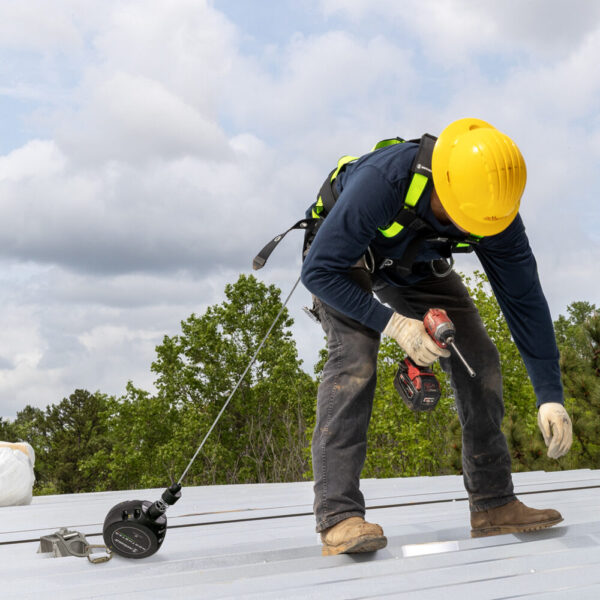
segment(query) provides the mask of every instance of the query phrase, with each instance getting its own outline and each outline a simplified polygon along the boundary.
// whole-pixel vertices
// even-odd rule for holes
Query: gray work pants
[[[432,277],[408,287],[397,287],[381,284],[375,286],[375,292],[380,300],[401,314],[421,320],[429,308],[444,308],[456,327],[456,344],[478,375],[472,379],[454,353],[450,358],[440,360],[441,366],[450,377],[462,430],[463,452],[463,476],[472,512],[504,505],[514,499],[510,457],[505,437],[500,428],[504,412],[501,375],[498,351],[486,332],[478,312],[459,276],[453,271],[445,278]],[[365,502],[359,487],[360,474],[364,465],[367,447],[367,433],[373,402],[380,335],[315,298],[315,306],[327,338],[328,355],[318,392],[316,425],[312,443],[315,500],[314,509],[319,532],[351,516],[365,516]]]

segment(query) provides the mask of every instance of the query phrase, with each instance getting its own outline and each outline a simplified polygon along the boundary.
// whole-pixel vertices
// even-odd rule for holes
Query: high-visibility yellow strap
[[[401,232],[404,227],[395,221],[386,229],[379,228],[380,233],[386,237],[390,238],[396,236]]]
[[[321,196],[319,196],[318,199],[312,209],[312,217],[315,218],[320,218],[322,213],[324,209],[324,206],[323,201]]]
[[[401,143],[405,143],[401,139],[397,138],[390,138],[392,139],[387,139],[379,141],[372,149],[371,152],[372,152],[381,148]]]
[[[467,241],[463,243],[460,243],[456,244],[456,249],[471,248],[482,240],[484,236],[477,236],[473,234],[469,234]]]
[[[424,175],[416,173],[413,176],[406,195],[404,203],[408,206],[414,208],[419,200],[428,182],[428,178]],[[399,234],[404,227],[395,220],[388,228],[379,228],[379,231],[386,237],[390,238]]]
[[[346,155],[341,157],[338,161],[337,168],[332,174],[330,180],[332,183],[336,179],[341,169],[347,164],[353,161],[358,159],[360,157]]]
[[[428,178],[422,174],[415,173],[412,179],[407,192],[405,199],[405,204],[413,208],[415,207],[421,196],[428,182]]]
[[[341,157],[338,161],[337,168],[332,174],[330,180],[333,182],[338,175],[341,169],[347,164],[356,160],[361,157],[346,155]],[[379,141],[373,148],[371,152],[384,147],[401,143],[404,143],[404,141],[398,138],[392,138]]]

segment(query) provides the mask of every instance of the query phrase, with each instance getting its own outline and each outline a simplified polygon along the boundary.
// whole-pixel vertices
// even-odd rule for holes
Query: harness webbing
[[[381,234],[387,238],[393,238],[407,228],[419,234],[415,239],[411,241],[403,259],[392,261],[397,268],[405,269],[413,260],[425,239],[438,236],[434,229],[416,213],[416,206],[423,195],[431,178],[431,159],[436,138],[426,133],[418,140],[408,140],[412,142],[419,142],[419,147],[411,168],[413,174],[401,209],[389,225],[378,229]],[[272,252],[286,234],[295,229],[305,229],[305,248],[312,240],[323,219],[329,214],[336,202],[339,195],[336,183],[337,178],[349,164],[361,157],[346,155],[339,159],[336,166],[329,174],[321,187],[311,211],[311,218],[302,219],[293,225],[289,229],[271,239],[253,260],[253,269],[257,270],[263,267]],[[482,239],[470,235],[466,240],[447,240],[453,243],[453,251],[463,252],[472,250],[472,245]],[[405,143],[402,138],[397,137],[379,141],[370,152],[396,144]],[[391,264],[389,260],[385,262]]]
[[[307,218],[297,222],[284,232],[276,236],[266,244],[253,260],[253,270],[258,270],[262,268],[275,248],[287,233],[295,229],[302,229],[308,232],[315,232],[320,224],[319,219]]]
[[[396,216],[391,224],[386,228],[380,228],[379,230],[384,236],[389,238],[394,237],[399,234],[406,225],[404,222],[407,211],[413,213],[415,217],[422,221],[421,230],[425,230],[425,226],[433,231],[423,220],[416,216],[415,209],[418,202],[422,196],[431,178],[431,159],[433,152],[433,148],[437,138],[425,133],[419,141],[419,147],[411,168],[413,175],[406,194],[403,207]],[[414,218],[410,218],[410,223],[414,223]]]

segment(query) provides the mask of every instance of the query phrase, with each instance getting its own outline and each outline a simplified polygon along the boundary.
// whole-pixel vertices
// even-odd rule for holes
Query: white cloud
[[[95,163],[108,160],[116,160],[134,163],[150,159],[168,158],[175,156],[196,155],[214,159],[222,159],[228,155],[227,141],[216,122],[202,115],[199,111],[166,88],[161,82],[117,71],[95,83],[89,82],[91,97],[82,111],[75,115],[69,115],[58,134],[58,142],[74,158]]]
[[[0,47],[22,49],[44,52],[56,50],[63,51],[71,51],[80,49],[84,43],[79,23],[75,23],[72,17],[74,12],[85,14],[85,11],[73,11],[75,2],[54,3],[50,11],[45,0],[29,0],[25,2],[17,0],[4,0],[0,5]],[[80,4],[87,4],[86,9],[90,8],[93,2],[85,2]]]
[[[472,0],[411,0],[400,2],[393,0],[320,0],[321,9],[328,15],[343,16],[356,23],[371,19],[376,20],[380,26],[390,25],[403,28],[399,35],[410,35],[409,44],[419,40],[426,55],[446,64],[449,69],[460,68],[471,58],[481,59],[487,53],[512,59],[516,53],[524,52],[540,59],[550,60],[569,52],[580,44],[581,40],[597,28],[600,17],[600,4],[586,0],[527,0],[506,0],[502,2],[479,2]]]
[[[0,46],[17,59],[0,72],[0,93],[41,103],[22,107],[34,132],[26,142],[0,158],[0,302],[0,415],[11,415],[26,404],[55,403],[78,387],[120,394],[128,378],[145,387],[152,386],[151,360],[163,334],[177,333],[180,320],[222,299],[224,285],[250,269],[252,257],[266,241],[300,217],[339,154],[366,152],[381,137],[439,132],[451,119],[471,115],[486,119],[517,139],[528,163],[529,179],[522,209],[554,315],[569,301],[583,298],[596,303],[600,290],[591,273],[600,259],[593,223],[600,224],[593,191],[599,186],[596,164],[600,155],[600,118],[596,107],[600,78],[596,65],[600,47],[599,7],[589,2],[509,2],[321,0],[323,13],[332,17],[318,32],[303,30],[301,24],[279,24],[282,42],[259,38],[253,40],[254,53],[243,52],[244,22],[232,23],[219,10],[219,4],[200,0],[138,0],[102,3],[61,0],[48,12],[41,1],[0,3]],[[259,278],[280,285],[285,295],[298,275],[301,235],[295,231],[282,243]],[[311,297],[300,288],[291,303],[296,338],[309,371],[324,336],[299,310]]]
[[[250,235],[268,239],[271,235],[268,223],[262,223],[255,216],[275,202],[281,190],[265,190],[275,159],[256,138],[247,135],[233,139],[228,151],[232,159],[222,162],[191,156],[170,160],[153,159],[150,163],[135,165],[114,161],[107,164],[102,161],[81,168],[49,143],[21,149],[0,160],[0,215],[5,226],[0,229],[1,254],[9,258],[59,264],[81,271],[93,272],[162,271],[181,268],[208,274],[224,266],[232,266],[244,270],[255,252]]]
[[[292,155],[299,148],[317,155],[327,148],[330,158],[338,152],[342,141],[360,144],[361,140],[356,141],[356,133],[361,132],[365,145],[370,143],[375,128],[385,128],[403,112],[402,103],[394,103],[391,115],[390,95],[412,86],[418,76],[410,60],[411,53],[382,37],[361,40],[340,30],[319,35],[310,36],[296,35],[282,51],[276,73],[266,71],[253,59],[237,55],[233,70],[233,77],[228,80],[227,106],[239,127],[257,129],[280,144]],[[236,93],[239,89],[250,101],[238,102]]]
[[[54,141],[42,140],[33,140],[5,156],[0,156],[0,182],[19,182],[32,178],[45,178],[58,174],[63,171],[66,161],[64,156],[57,146]]]
[[[205,0],[145,0],[135,2],[119,3],[111,13],[110,24],[95,37],[94,44],[103,66],[110,71],[116,69],[135,74],[141,77],[160,81],[173,93],[207,116],[216,118],[219,112],[220,92],[223,81],[228,75],[236,50],[238,35],[236,27]]]
[[[0,339],[0,415],[13,416],[28,403],[42,407],[59,401],[78,387],[118,395],[123,392],[128,379],[146,389],[151,389],[155,377],[149,368],[155,357],[154,348],[161,343],[164,335],[173,335],[179,332],[180,322],[192,313],[202,314],[208,305],[221,301],[225,283],[235,280],[236,272],[227,271],[213,277],[198,277],[186,272],[157,275],[129,274],[115,277],[73,273],[56,267],[25,266],[15,263],[3,263],[2,268],[0,325],[3,333]]]

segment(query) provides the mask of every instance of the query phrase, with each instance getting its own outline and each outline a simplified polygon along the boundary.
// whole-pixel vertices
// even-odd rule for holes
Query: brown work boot
[[[321,539],[323,543],[322,556],[336,555],[342,553],[357,553],[372,552],[384,548],[387,544],[387,539],[383,534],[383,530],[379,525],[366,522],[362,517],[350,517],[321,532]]]
[[[553,526],[561,522],[563,518],[558,511],[551,509],[539,510],[528,507],[518,500],[514,500],[502,506],[478,512],[471,512],[471,537],[481,537],[509,533],[534,531]]]

